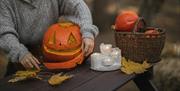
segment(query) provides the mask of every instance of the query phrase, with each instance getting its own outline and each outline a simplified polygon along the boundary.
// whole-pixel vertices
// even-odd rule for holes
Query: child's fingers
[[[32,56],[30,59],[32,64],[39,70],[41,68],[39,66],[33,58]]]
[[[85,56],[88,56],[89,46],[90,45],[85,44],[85,46],[84,50]]]
[[[93,44],[89,44],[88,47],[88,49],[86,53],[86,56],[88,56],[93,52],[94,46]]]
[[[23,62],[25,61],[20,61],[20,62],[25,69],[27,69],[27,65]]]
[[[28,68],[30,68],[28,69],[33,68],[33,66],[30,61],[31,60],[26,60],[27,69]]]
[[[84,41],[84,45],[85,47],[84,48],[85,56],[89,56],[93,51],[94,47],[94,40],[93,40],[89,38],[85,38]]]
[[[26,59],[25,59],[20,62],[23,66],[25,69],[30,69],[31,68],[29,62],[28,64],[28,60]]]
[[[39,60],[33,56],[32,57],[36,62],[36,63],[40,64]]]

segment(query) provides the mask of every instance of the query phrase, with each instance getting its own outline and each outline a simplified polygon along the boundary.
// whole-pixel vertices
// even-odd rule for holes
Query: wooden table
[[[10,78],[10,77],[0,80],[0,91],[115,91],[122,86],[131,80],[135,80],[134,81],[139,89],[141,90],[139,91],[156,91],[156,90],[153,85],[149,82],[149,80],[144,77],[143,77],[140,75],[127,75],[121,72],[119,71],[121,70],[109,72],[99,72],[91,70],[90,67],[89,60],[87,60],[84,64],[71,71],[67,72],[69,74],[73,74],[74,76],[73,78],[65,82],[61,85],[54,87],[51,86],[45,81],[36,80],[26,81],[15,83],[8,83],[8,81]]]

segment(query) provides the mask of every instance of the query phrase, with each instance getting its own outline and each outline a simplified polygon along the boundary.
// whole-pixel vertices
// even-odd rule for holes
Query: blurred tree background
[[[160,91],[180,91],[180,39],[180,9],[180,0],[85,0],[92,12],[93,16],[94,24],[98,26],[100,31],[100,35],[97,38],[96,46],[95,51],[99,50],[97,45],[98,45],[103,42],[106,43],[111,43],[115,46],[114,40],[111,40],[113,36],[114,38],[113,31],[110,26],[113,25],[115,21],[115,19],[118,13],[119,13],[123,10],[132,10],[138,12],[138,14],[144,18],[148,26],[158,27],[162,28],[166,30],[167,36],[166,42],[162,55],[162,61],[155,66],[154,69],[154,76],[153,81]],[[138,90],[133,82],[131,82],[118,90],[121,91],[138,91]],[[103,40],[104,37],[109,38],[109,40]]]

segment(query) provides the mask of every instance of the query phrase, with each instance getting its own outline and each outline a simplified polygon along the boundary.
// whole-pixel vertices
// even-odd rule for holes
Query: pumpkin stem
[[[69,22],[63,22],[65,23],[60,23],[58,24],[62,27],[69,27],[75,25],[73,23]]]
[[[76,25],[71,21],[64,19],[64,17],[60,17],[58,23],[59,21],[59,25],[62,27],[69,27],[73,25]]]

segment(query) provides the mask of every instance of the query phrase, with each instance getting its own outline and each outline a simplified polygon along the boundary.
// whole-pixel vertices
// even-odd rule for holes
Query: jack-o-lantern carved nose
[[[72,33],[71,33],[68,40],[68,44],[72,45],[75,44],[76,44],[77,40],[76,42],[76,39]]]
[[[53,34],[53,36],[49,38],[48,43],[48,44],[52,44],[50,45],[55,44],[56,44],[56,30]]]

